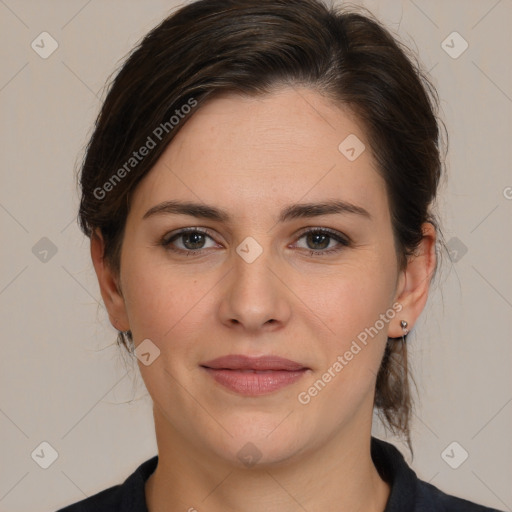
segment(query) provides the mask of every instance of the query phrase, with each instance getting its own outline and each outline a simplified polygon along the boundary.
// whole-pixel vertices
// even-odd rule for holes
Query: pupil
[[[317,234],[312,234],[308,235],[308,242],[312,239],[314,240],[313,245],[324,242],[321,248],[325,248],[329,245],[328,242],[329,237],[328,235],[316,233]],[[318,239],[320,239],[319,243]]]
[[[205,236],[204,235],[200,233],[189,233],[184,236],[184,244],[187,248],[192,249],[198,249],[204,241],[204,240],[201,239]],[[191,244],[187,243],[187,240],[192,240]],[[187,246],[191,245],[194,247],[189,247]],[[199,245],[197,246],[194,245]]]

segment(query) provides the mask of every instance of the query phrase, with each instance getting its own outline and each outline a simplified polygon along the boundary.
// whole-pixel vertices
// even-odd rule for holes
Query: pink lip
[[[240,394],[248,396],[256,396],[270,393],[289,385],[300,379],[308,369],[297,362],[275,356],[251,357],[240,355],[229,355],[200,364],[218,383]]]

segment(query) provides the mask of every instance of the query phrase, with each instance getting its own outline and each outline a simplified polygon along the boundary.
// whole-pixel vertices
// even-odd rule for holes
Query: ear
[[[119,331],[126,331],[130,329],[124,300],[119,286],[118,279],[104,258],[104,241],[99,229],[96,229],[91,236],[91,256],[99,284],[101,294],[106,308],[108,312],[111,324]]]
[[[397,314],[388,331],[388,336],[394,338],[401,337],[404,333],[400,323],[403,319],[408,323],[407,330],[411,330],[415,324],[423,309],[427,301],[430,284],[436,265],[436,229],[431,223],[427,222],[422,225],[423,237],[414,255],[409,256],[406,268],[402,270],[399,279],[395,301],[402,305],[402,310]]]

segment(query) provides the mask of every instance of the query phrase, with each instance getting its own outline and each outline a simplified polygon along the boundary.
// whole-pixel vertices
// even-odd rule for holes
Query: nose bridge
[[[270,245],[270,237],[266,237],[264,241],[262,236],[258,237],[261,243],[251,236],[247,236],[236,248],[232,263],[234,272],[232,285],[239,291],[268,293],[269,287],[273,288],[272,280],[275,278],[269,268],[273,265],[272,258],[272,251]]]
[[[284,321],[287,315],[286,299],[282,283],[275,274],[276,261],[272,261],[272,250],[270,244],[271,237],[260,237],[261,243],[254,237],[248,235],[236,248],[232,260],[232,270],[227,292],[225,296],[221,310],[224,321],[232,322],[243,324],[246,328],[255,329],[262,326],[270,320],[279,321]]]

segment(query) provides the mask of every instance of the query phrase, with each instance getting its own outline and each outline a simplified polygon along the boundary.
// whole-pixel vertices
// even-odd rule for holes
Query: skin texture
[[[160,463],[146,485],[146,498],[150,512],[169,510],[247,511],[344,510],[383,511],[389,495],[389,487],[379,476],[369,454],[375,379],[388,337],[401,337],[400,320],[406,319],[411,329],[425,304],[435,261],[435,228],[425,223],[423,242],[405,270],[399,272],[385,185],[377,170],[362,127],[354,116],[311,89],[285,87],[261,97],[226,95],[214,98],[197,110],[134,192],[122,247],[120,277],[113,274],[102,258],[103,246],[100,232],[92,238],[91,253],[103,298],[113,325],[120,330],[132,330],[136,347],[148,337],[160,350],[160,355],[151,365],[138,364],[153,404]],[[309,369],[298,382],[272,393],[257,397],[244,397],[217,384],[199,364],[214,358],[234,353],[256,356],[273,354],[297,361]],[[307,405],[297,399],[347,351],[358,334],[374,324],[396,302],[402,308]],[[342,200],[366,209],[370,218],[352,212],[277,222],[280,211],[291,204],[320,202],[333,199]],[[148,209],[170,199],[204,203],[226,210],[231,220],[224,222],[170,213],[142,218]],[[178,236],[171,246],[179,249],[203,248],[201,255],[179,255],[160,245],[161,240],[187,226],[208,229],[208,236],[198,239]],[[337,148],[349,134],[356,134],[367,149],[352,163]],[[334,240],[303,236],[305,228],[330,228],[352,240],[347,247]],[[235,250],[249,236],[256,240],[263,253],[249,264]],[[257,464],[247,468],[236,455],[250,441],[262,455]],[[325,254],[332,247],[341,251]]]

